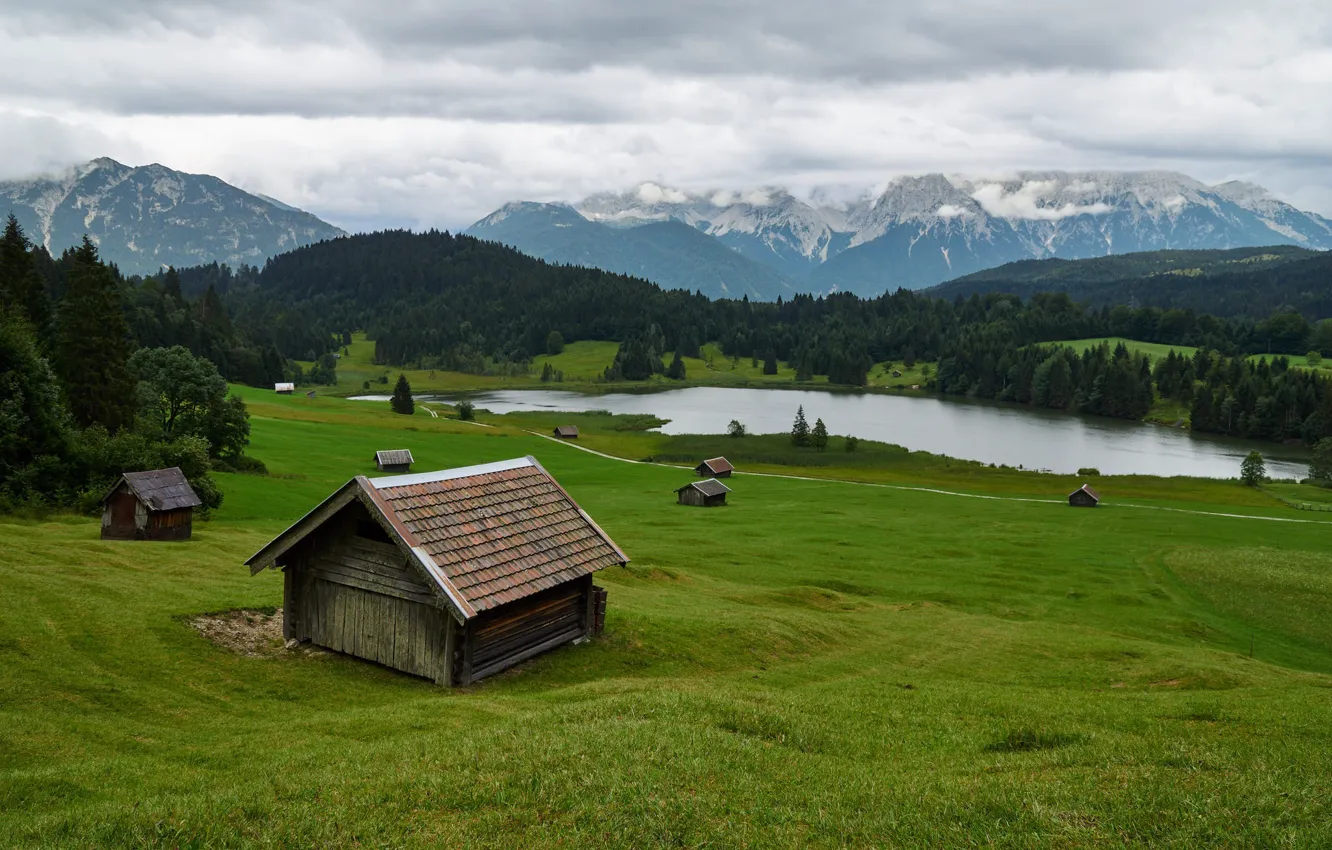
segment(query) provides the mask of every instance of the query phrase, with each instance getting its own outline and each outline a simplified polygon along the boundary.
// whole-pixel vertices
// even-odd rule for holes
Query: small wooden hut
[[[605,591],[593,585],[593,573],[629,559],[533,457],[428,473],[353,479],[247,561],[253,575],[269,567],[284,571],[284,635],[372,661],[444,684],[467,684],[499,672],[540,653],[594,634],[604,619]]]
[[[405,473],[410,471],[410,467],[414,460],[409,450],[383,450],[377,451],[375,457],[376,467],[379,471],[397,473]]]
[[[722,506],[726,505],[726,494],[730,492],[729,488],[714,478],[705,481],[693,482],[676,490],[678,503],[684,505],[707,507]]]
[[[290,382],[279,382],[274,384],[274,391],[278,394],[293,394],[295,389],[295,384]]]
[[[124,540],[186,540],[192,536],[192,510],[202,503],[179,468],[124,473],[102,501],[103,506],[101,538]]]
[[[579,436],[579,430],[576,426],[570,425],[564,425],[555,427],[553,433],[557,438],[566,439],[577,439]]]
[[[695,468],[695,472],[699,475],[714,478],[729,478],[734,470],[734,468],[730,462],[723,457],[718,457],[703,461]]]
[[[1068,496],[1068,502],[1070,506],[1079,507],[1097,507],[1101,498],[1097,491],[1085,484]]]

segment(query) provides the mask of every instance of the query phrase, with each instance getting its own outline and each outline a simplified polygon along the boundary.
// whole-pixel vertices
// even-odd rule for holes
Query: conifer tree
[[[666,373],[666,377],[676,380],[684,380],[686,376],[686,368],[682,358],[680,352],[676,350],[672,361]]]
[[[821,418],[818,418],[812,430],[810,437],[811,444],[819,451],[824,451],[828,443],[829,435],[825,424]]]
[[[414,402],[409,384],[404,374],[400,374],[394,389],[390,403],[394,412],[403,415],[414,415]]]
[[[130,349],[127,326],[115,275],[100,259],[95,246],[86,235],[81,245],[68,253],[69,265],[66,291],[57,311],[55,335],[55,363],[74,417],[82,425],[101,424],[111,433],[132,422],[135,406],[135,380],[127,365]]]
[[[51,309],[44,282],[36,266],[31,250],[31,244],[24,233],[15,216],[11,213],[8,218],[3,237],[0,237],[0,304],[8,307],[16,314],[27,320],[34,330],[39,346],[43,348],[48,335],[51,318]]]
[[[763,375],[776,375],[778,372],[778,366],[776,354],[770,349],[764,360],[763,371]]]
[[[793,424],[791,435],[792,444],[798,447],[803,447],[809,445],[810,435],[810,430],[803,410],[803,406],[800,406]]]

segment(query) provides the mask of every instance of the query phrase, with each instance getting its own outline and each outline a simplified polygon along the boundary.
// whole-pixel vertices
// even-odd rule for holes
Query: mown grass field
[[[1224,482],[1103,480],[1104,509],[816,481],[738,475],[727,509],[677,508],[671,491],[690,475],[662,464],[625,464],[527,434],[503,417],[490,428],[334,399],[282,398],[250,391],[254,455],[269,464],[271,477],[221,475],[227,504],[185,544],[99,542],[94,519],[0,520],[0,834],[6,846],[651,847],[1107,846],[1327,846],[1332,840],[1332,586],[1331,526],[1184,513],[1188,510],[1309,519],[1262,494]],[[332,653],[241,656],[204,641],[186,620],[197,613],[279,605],[281,575],[249,576],[241,561],[351,475],[371,472],[374,449],[403,447],[423,470],[535,454],[634,559],[630,567],[601,573],[610,601],[606,635],[469,688],[453,691]],[[858,472],[868,480],[996,496],[1059,496],[1063,480],[988,468],[951,476],[938,458],[890,463],[888,449]],[[632,451],[654,437],[606,424],[582,442]],[[835,466],[771,466],[786,472],[831,474]]]

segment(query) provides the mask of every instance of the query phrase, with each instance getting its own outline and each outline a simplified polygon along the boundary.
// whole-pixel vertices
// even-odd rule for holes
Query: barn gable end
[[[285,571],[284,608],[288,637],[312,642],[445,683],[466,683],[498,672],[538,653],[592,633],[605,595],[592,586],[592,573],[628,558],[532,457],[459,469],[367,479],[357,476],[249,560],[252,572],[275,566]]]

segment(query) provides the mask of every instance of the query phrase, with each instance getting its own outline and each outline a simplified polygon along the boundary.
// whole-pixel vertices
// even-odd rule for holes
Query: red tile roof
[[[613,565],[625,563],[628,559],[540,465],[530,458],[467,469],[374,479],[370,482],[384,502],[449,578],[454,586],[478,613]]]
[[[699,466],[704,467],[714,475],[732,471],[735,469],[730,462],[724,457],[718,457],[703,461]]]
[[[286,553],[354,499],[382,518],[390,536],[431,585],[460,622],[485,611],[629,559],[533,457],[440,471],[370,478],[357,476],[246,561],[253,573],[283,564]]]

